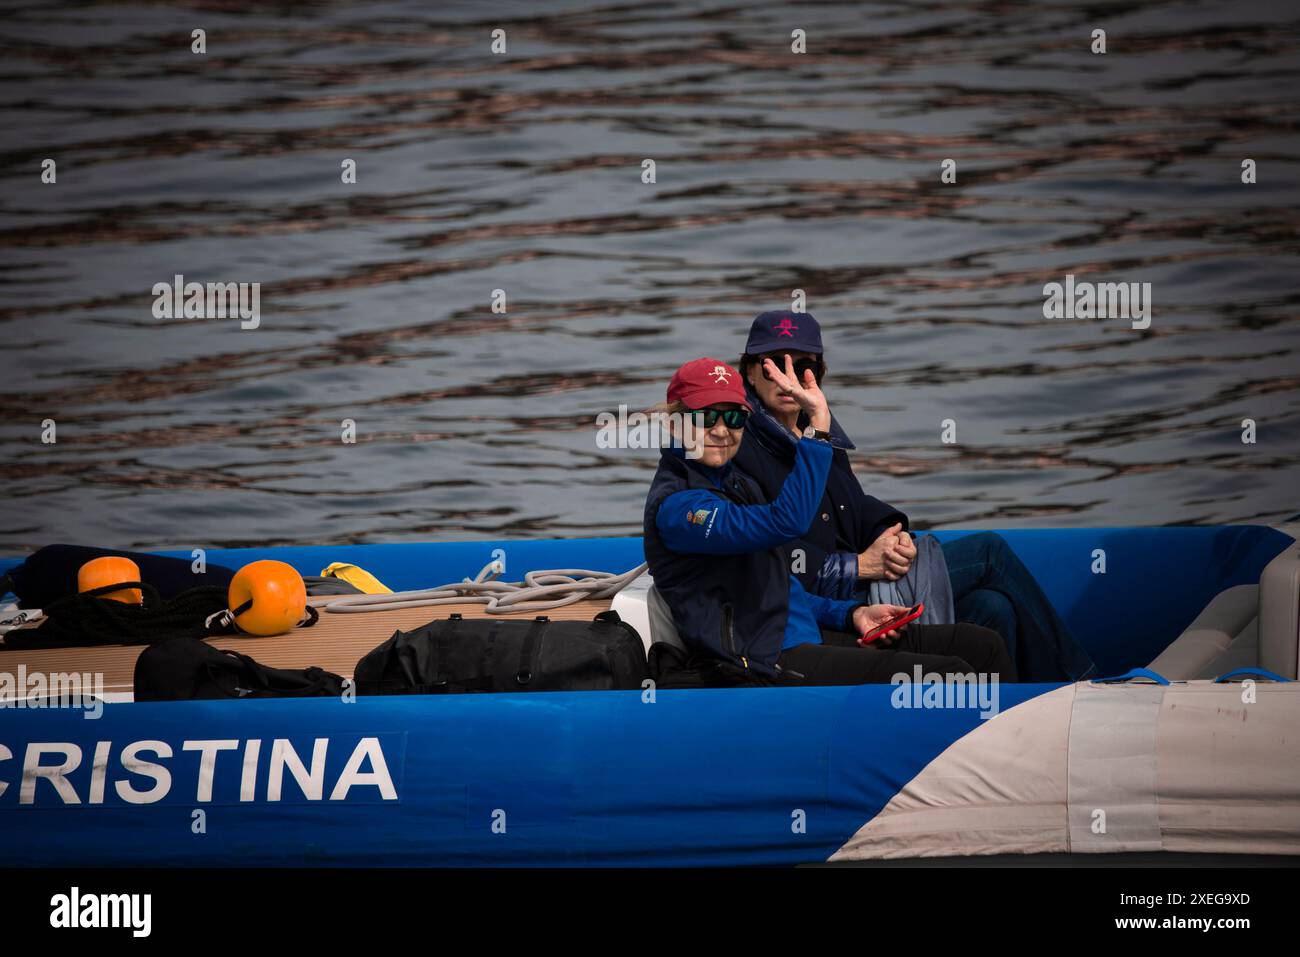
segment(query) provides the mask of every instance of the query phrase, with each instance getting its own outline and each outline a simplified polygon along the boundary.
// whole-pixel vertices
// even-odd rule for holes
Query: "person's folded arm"
[[[895,524],[901,523],[903,531],[910,532],[910,523],[907,515],[864,493],[863,497],[871,503],[873,517],[883,514],[883,517],[878,517],[867,533],[866,538],[868,545],[873,544],[884,532]]]
[[[656,526],[668,548],[683,553],[719,554],[741,554],[773,548],[805,533],[811,524],[823,494],[832,451],[826,443],[805,439],[798,443],[794,467],[786,479],[775,501],[761,505],[744,505],[729,501],[720,495],[704,489],[689,489],[674,493],[666,498],[656,513]]]
[[[834,551],[825,554],[825,558],[817,572],[812,593],[827,598],[839,600],[847,600],[851,598],[858,579],[858,554],[854,552]]]

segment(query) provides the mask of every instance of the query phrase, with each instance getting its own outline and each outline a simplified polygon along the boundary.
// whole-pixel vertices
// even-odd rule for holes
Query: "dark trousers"
[[[830,631],[822,631],[823,644],[802,644],[783,651],[778,660],[782,670],[781,683],[793,685],[848,685],[872,683],[889,683],[895,674],[904,673],[911,679],[918,664],[923,674],[997,674],[1002,682],[1017,681],[1015,667],[1002,640],[996,632],[973,624],[960,623],[953,625],[909,625],[898,642],[888,649],[858,646],[856,635]]]
[[[1031,573],[997,533],[984,532],[943,543],[942,547],[952,587],[957,620],[975,623],[995,630],[1002,638],[1024,682],[1077,681],[1091,676],[1096,672],[1091,658],[1050,603]]]

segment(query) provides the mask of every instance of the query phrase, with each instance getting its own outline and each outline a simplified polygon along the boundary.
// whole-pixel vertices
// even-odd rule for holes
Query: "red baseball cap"
[[[668,402],[681,401],[693,410],[721,403],[735,403],[748,410],[753,411],[747,399],[740,373],[727,363],[708,357],[703,357],[686,363],[675,372],[668,386],[667,395]]]

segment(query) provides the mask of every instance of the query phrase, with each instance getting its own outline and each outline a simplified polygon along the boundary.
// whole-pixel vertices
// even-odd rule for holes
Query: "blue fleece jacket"
[[[762,505],[741,505],[703,489],[689,489],[674,493],[664,500],[656,515],[656,525],[666,547],[682,553],[726,555],[773,549],[799,537],[809,526],[822,497],[832,458],[831,445],[802,438],[797,444],[793,467],[773,502]],[[795,576],[791,575],[788,619],[783,642],[783,649],[806,643],[821,643],[819,625],[830,629],[852,631],[851,613],[861,602],[836,600],[809,593]],[[730,462],[719,469],[709,468],[694,460],[691,465],[705,475],[716,488],[723,490],[733,467]]]

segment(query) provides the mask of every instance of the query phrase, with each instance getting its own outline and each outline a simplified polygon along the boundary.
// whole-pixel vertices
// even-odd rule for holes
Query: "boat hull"
[[[0,835],[9,863],[24,865],[362,865],[525,866],[794,864],[893,857],[1152,850],[1296,854],[1300,832],[1300,685],[1258,683],[1251,703],[1240,686],[1190,682],[1167,685],[1002,685],[995,699],[929,705],[904,687],[781,688],[104,704],[97,717],[77,708],[0,708]],[[1003,531],[1105,674],[1149,663],[1224,589],[1259,581],[1261,570],[1294,540],[1273,528],[1228,527]],[[502,553],[509,577],[549,566],[623,571],[641,561],[639,538],[546,542],[462,543],[209,551],[207,561],[235,565],[269,556],[313,574],[330,561],[354,561],[397,590],[470,576]]]

